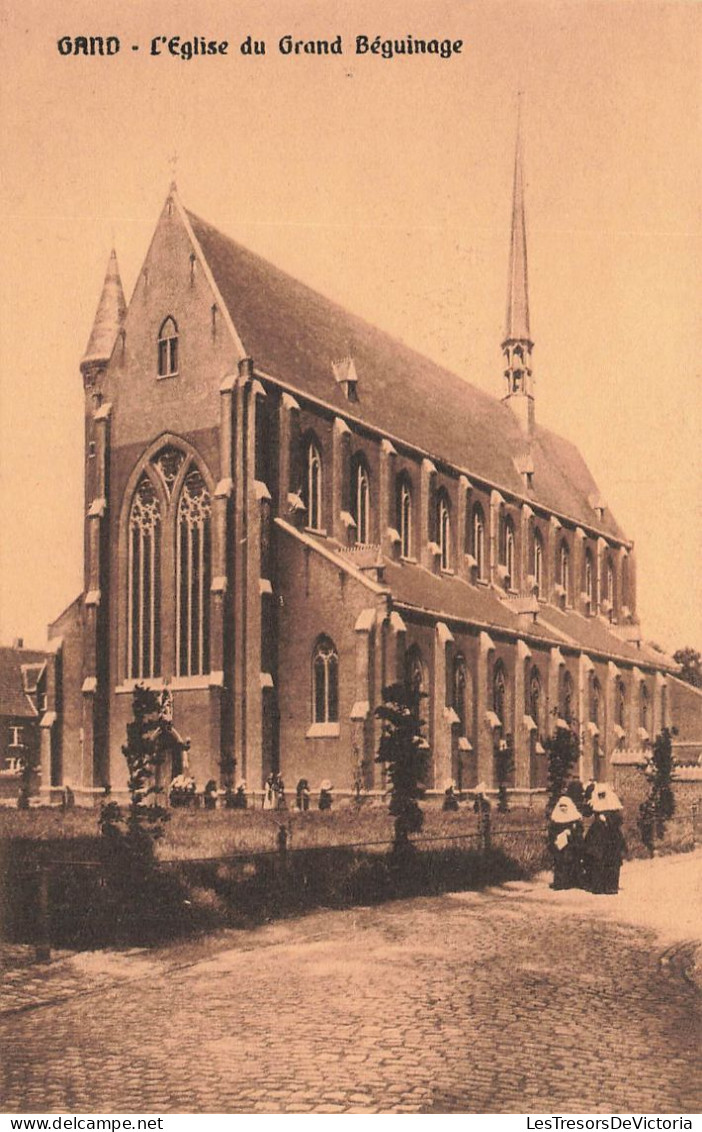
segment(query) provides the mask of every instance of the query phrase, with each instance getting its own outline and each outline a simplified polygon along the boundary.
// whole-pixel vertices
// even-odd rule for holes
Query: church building
[[[641,751],[671,718],[667,692],[674,664],[644,643],[637,615],[634,547],[617,523],[575,446],[538,424],[529,313],[523,174],[518,146],[515,169],[501,396],[494,398],[311,290],[186,210],[172,185],[129,305],[113,251],[81,370],[85,396],[85,572],[83,592],[50,628],[55,665],[50,726],[42,731],[42,793],[70,782],[79,803],[126,788],[123,746],[136,683],[167,692],[178,734],[189,739],[189,769],[201,791],[207,780],[246,779],[248,792],[260,791],[268,773],[279,769],[289,789],[303,776],[313,788],[331,778],[336,791],[382,791],[376,710],[385,686],[401,680],[423,691],[431,790],[496,783],[496,754],[509,747],[514,758],[509,787],[515,800],[526,801],[546,785],[545,738],[560,726],[579,730],[582,778],[607,778],[617,751]]]

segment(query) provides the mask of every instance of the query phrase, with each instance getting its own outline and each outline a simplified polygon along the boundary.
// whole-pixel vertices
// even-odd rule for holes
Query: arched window
[[[602,695],[599,680],[595,677],[592,681],[591,690],[590,719],[598,728],[600,724],[601,704],[601,699]]]
[[[178,373],[178,330],[176,322],[170,315],[163,322],[159,330],[158,341],[158,377],[172,376]]]
[[[453,674],[453,707],[459,719],[459,734],[463,736],[467,735],[466,723],[467,719],[467,672],[465,659],[461,656],[457,656],[454,661]]]
[[[424,692],[426,683],[425,672],[420,650],[416,646],[412,646],[408,651],[406,655],[406,682],[408,691],[416,694]]]
[[[400,553],[403,558],[410,558],[412,551],[412,497],[410,484],[406,477],[402,476],[398,482],[397,505],[397,525],[400,536]]]
[[[644,730],[648,731],[649,727],[649,698],[647,686],[643,683],[640,684],[640,725]]]
[[[614,611],[615,599],[615,578],[614,567],[611,558],[608,557],[606,567],[606,598],[609,603],[610,611]]]
[[[502,661],[498,660],[495,664],[493,675],[493,710],[504,730],[505,720],[506,696],[506,672]]]
[[[314,530],[321,530],[322,526],[322,463],[319,450],[315,442],[310,439],[307,449],[306,484],[305,501],[307,509],[307,526]]]
[[[571,674],[568,670],[564,670],[562,680],[562,691],[561,714],[564,721],[570,725],[573,721],[573,682]]]
[[[534,667],[531,672],[529,686],[527,708],[528,706],[528,713],[539,731],[540,730],[541,720],[541,699],[542,695],[541,686],[541,682],[538,670]]]
[[[514,526],[509,516],[504,519],[503,532],[503,562],[506,572],[506,584],[511,588],[515,588],[515,539]]]
[[[588,603],[588,613],[593,610],[594,589],[593,574],[593,565],[591,552],[588,548],[585,553],[584,576],[584,591],[586,599]]]
[[[370,483],[368,471],[362,459],[357,457],[353,465],[353,515],[356,525],[356,539],[358,543],[366,544],[370,542]]]
[[[485,522],[483,510],[480,504],[476,504],[473,509],[472,522],[472,554],[475,561],[476,575],[478,579],[485,579]]]
[[[330,638],[323,636],[318,641],[313,652],[313,683],[312,722],[316,724],[333,723],[338,722],[339,716],[338,691],[338,655],[335,647]]]
[[[561,544],[559,554],[559,582],[563,592],[563,598],[565,606],[570,604],[570,553],[567,542],[564,540]]]
[[[450,508],[447,494],[443,490],[438,494],[437,507],[437,531],[440,554],[440,563],[443,570],[450,570],[451,560],[451,550],[450,543],[451,539]]]
[[[615,691],[615,715],[617,724],[622,728],[625,728],[626,710],[626,695],[624,681],[619,677],[617,679]]]
[[[535,528],[533,539],[534,573],[534,589],[537,596],[543,596],[543,540],[539,530]]]
[[[211,500],[199,470],[194,467],[186,474],[181,491],[178,508],[176,570],[176,603],[177,671],[181,676],[198,675],[209,672],[209,599],[211,580],[210,514]]]
[[[160,566],[161,548],[161,508],[156,489],[145,472],[139,480],[132,502],[129,518],[128,597],[128,672],[130,677],[137,678],[151,677],[160,674],[161,655],[160,638],[161,572]]]

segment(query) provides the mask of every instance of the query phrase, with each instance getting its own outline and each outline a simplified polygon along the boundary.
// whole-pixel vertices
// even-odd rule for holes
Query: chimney
[[[22,650],[24,647],[24,639],[19,637],[13,639],[12,647],[16,650]]]

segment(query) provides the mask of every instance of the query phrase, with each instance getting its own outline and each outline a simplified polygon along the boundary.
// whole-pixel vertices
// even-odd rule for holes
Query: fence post
[[[49,868],[43,865],[39,867],[37,898],[37,932],[38,936],[35,946],[35,961],[47,963],[51,961],[51,920],[50,897],[50,875]]]

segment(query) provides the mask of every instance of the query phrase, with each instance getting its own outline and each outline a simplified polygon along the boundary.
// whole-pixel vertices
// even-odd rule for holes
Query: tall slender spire
[[[505,338],[502,345],[506,366],[504,374],[507,384],[507,393],[505,399],[518,416],[526,431],[530,431],[534,421],[534,394],[531,364],[531,352],[534,346],[530,336],[529,315],[527,253],[522,148],[521,99],[515,153],[507,305]]]
[[[81,363],[81,369],[92,368],[100,364],[105,365],[110,357],[118,334],[122,326],[126,310],[126,304],[115,251],[112,249],[101,294],[86,351]]]

